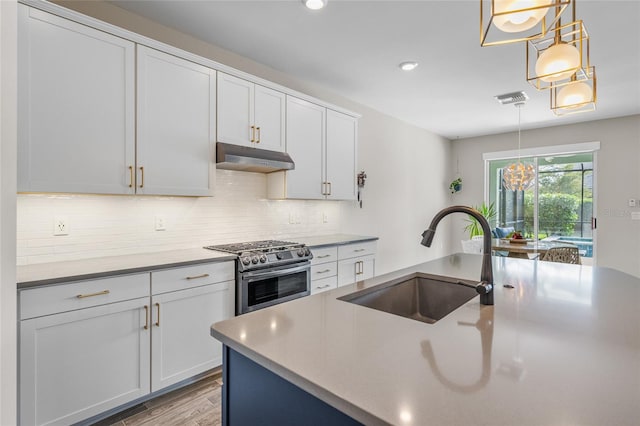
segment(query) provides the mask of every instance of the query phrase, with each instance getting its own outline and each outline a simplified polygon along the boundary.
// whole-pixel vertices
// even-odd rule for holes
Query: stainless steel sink
[[[400,278],[338,298],[344,301],[423,322],[432,324],[441,319],[451,312],[478,295],[475,289],[477,282],[463,280],[428,274],[416,273]]]

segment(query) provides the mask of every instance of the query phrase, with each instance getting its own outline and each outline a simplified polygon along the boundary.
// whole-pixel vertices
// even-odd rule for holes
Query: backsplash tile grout
[[[218,170],[214,197],[189,198],[185,197],[69,195],[63,194],[19,194],[17,198],[17,264],[22,265],[198,247],[205,245],[274,238],[292,239],[296,237],[337,233],[340,229],[341,202],[313,200],[266,200],[266,174]],[[63,216],[68,219],[69,236],[53,236],[53,221],[55,216]],[[167,227],[164,231],[155,231],[155,216],[162,216]],[[329,224],[322,222],[323,212],[330,218]],[[302,223],[289,224],[290,215]]]

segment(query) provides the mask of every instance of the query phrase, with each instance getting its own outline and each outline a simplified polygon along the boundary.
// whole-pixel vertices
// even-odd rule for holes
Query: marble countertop
[[[429,424],[540,425],[559,424],[626,425],[637,424],[640,417],[640,279],[612,269],[498,257],[493,258],[495,281],[495,306],[480,306],[477,296],[434,324],[426,324],[335,299],[341,296],[400,277],[422,272],[474,280],[480,276],[481,255],[456,254],[358,283],[254,312],[214,324],[210,333],[230,347],[354,418],[366,424],[422,425]]]
[[[311,248],[318,247],[336,245],[343,245],[353,243],[378,240],[378,237],[343,234],[333,234],[330,235],[299,237],[294,238],[297,242],[305,244]]]
[[[17,266],[17,289],[81,280],[99,278],[110,275],[124,274],[148,271],[155,269],[185,266],[193,264],[234,260],[237,256],[231,254],[200,248],[164,251],[140,254],[104,257],[70,261]]]

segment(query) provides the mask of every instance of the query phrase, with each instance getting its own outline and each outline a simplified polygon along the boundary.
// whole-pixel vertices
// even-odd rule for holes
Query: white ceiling
[[[596,111],[558,118],[549,109],[549,92],[539,92],[526,82],[525,47],[524,43],[484,48],[479,45],[479,0],[408,1],[329,0],[327,8],[311,12],[298,0],[258,1],[122,0],[111,2],[118,6],[301,79],[321,86],[367,106],[451,139],[506,132],[517,130],[517,109],[512,106],[501,106],[493,99],[494,95],[523,90],[531,97],[522,111],[522,129],[559,125],[636,114],[640,114],[640,0],[611,1],[582,0],[576,3],[578,18],[584,21],[590,36],[591,63],[596,66],[598,99]],[[408,73],[399,70],[398,63],[408,60],[419,61],[419,67]]]

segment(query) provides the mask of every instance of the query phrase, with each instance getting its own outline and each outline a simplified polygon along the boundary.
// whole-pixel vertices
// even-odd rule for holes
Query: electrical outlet
[[[61,236],[68,235],[69,233],[69,223],[67,218],[63,216],[57,216],[55,217],[54,218],[54,226],[53,235],[56,236]]]
[[[636,207],[636,199],[631,198],[631,199],[628,200],[628,206],[631,207]]]
[[[327,213],[323,213],[322,219],[323,223],[329,223],[329,219]]]
[[[164,217],[162,216],[156,215],[155,218],[155,230],[158,231],[162,231],[166,230],[166,222]]]
[[[293,224],[297,223],[295,221],[295,215],[294,213],[290,213],[289,216],[289,224]]]

